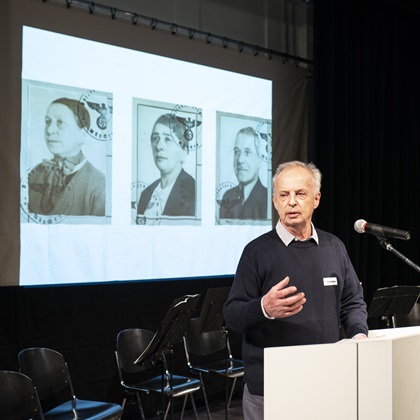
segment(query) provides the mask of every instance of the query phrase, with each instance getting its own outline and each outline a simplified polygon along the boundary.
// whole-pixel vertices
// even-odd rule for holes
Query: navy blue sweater
[[[348,338],[358,333],[368,333],[366,304],[363,299],[363,291],[343,243],[336,236],[318,229],[319,246],[313,239],[306,241],[294,241],[287,247],[280,239],[275,229],[252,241],[246,246],[240,259],[229,297],[223,309],[227,327],[244,335],[242,356],[245,366],[245,381],[250,392],[255,395],[263,395],[263,349],[267,347],[330,343],[340,340],[339,329],[341,324]],[[295,315],[287,318],[271,320],[265,317],[261,308],[261,298],[275,285],[287,276],[291,278],[288,286],[296,286],[299,292],[304,292],[307,300],[302,311]],[[336,278],[336,285],[323,285],[332,283],[323,281],[327,278]]]

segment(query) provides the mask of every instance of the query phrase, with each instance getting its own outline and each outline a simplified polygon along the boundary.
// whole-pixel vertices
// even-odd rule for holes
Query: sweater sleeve
[[[228,298],[223,309],[227,327],[242,334],[258,329],[266,320],[261,307],[262,291],[262,280],[258,273],[258,267],[257,260],[250,251],[250,247],[246,246],[239,262],[234,281]]]
[[[347,253],[344,248],[344,263],[346,275],[345,278],[345,283],[341,299],[341,311],[340,318],[348,339],[360,333],[368,335],[367,314],[366,304],[363,297],[363,289]]]

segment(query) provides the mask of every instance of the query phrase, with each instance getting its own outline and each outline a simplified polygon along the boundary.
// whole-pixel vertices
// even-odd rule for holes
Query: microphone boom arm
[[[402,254],[402,253],[397,250],[388,242],[386,238],[377,236],[377,238],[381,246],[388,251],[392,252],[395,255],[401,259],[414,269],[419,273],[420,273],[420,267],[413,262]]]

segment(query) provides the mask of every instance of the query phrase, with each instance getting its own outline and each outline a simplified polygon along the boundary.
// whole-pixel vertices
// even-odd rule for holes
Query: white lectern
[[[296,420],[420,420],[420,326],[379,330],[369,331],[369,339],[360,341],[346,340],[333,344],[268,348],[264,349],[264,366],[265,420],[291,419]]]

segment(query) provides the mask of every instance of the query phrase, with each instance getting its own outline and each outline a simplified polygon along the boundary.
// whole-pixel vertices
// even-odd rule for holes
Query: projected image
[[[107,223],[105,215],[110,215],[106,203],[111,198],[106,186],[110,184],[108,173],[110,143],[112,138],[112,95],[104,92],[98,92],[27,80],[22,81],[22,117],[21,206],[23,222],[44,224],[65,223],[91,223],[93,219],[97,219],[97,223]]]
[[[147,101],[135,98],[133,102],[133,150],[132,217],[133,223],[140,225],[147,225],[168,224],[185,225],[198,224],[200,211],[197,190],[200,186],[197,184],[198,172],[200,168],[202,115],[201,109],[188,106]]]
[[[216,223],[221,224],[270,224],[271,213],[271,121],[219,112],[217,116],[217,140],[218,150],[217,171],[218,175],[216,197],[217,204]]]
[[[24,26],[22,34],[22,115],[21,150],[22,206],[20,232],[19,285],[58,284],[103,281],[209,277],[234,274],[244,245],[272,227],[270,218],[272,85],[271,80],[76,37]],[[251,143],[257,156],[258,177],[249,182],[235,172],[234,148],[238,132],[248,126],[256,132],[255,137],[243,132],[240,137]],[[229,191],[244,183],[244,204],[232,206],[236,199]],[[239,212],[239,207],[248,207],[257,184],[260,196],[250,210]],[[64,137],[73,146],[64,151]]]

